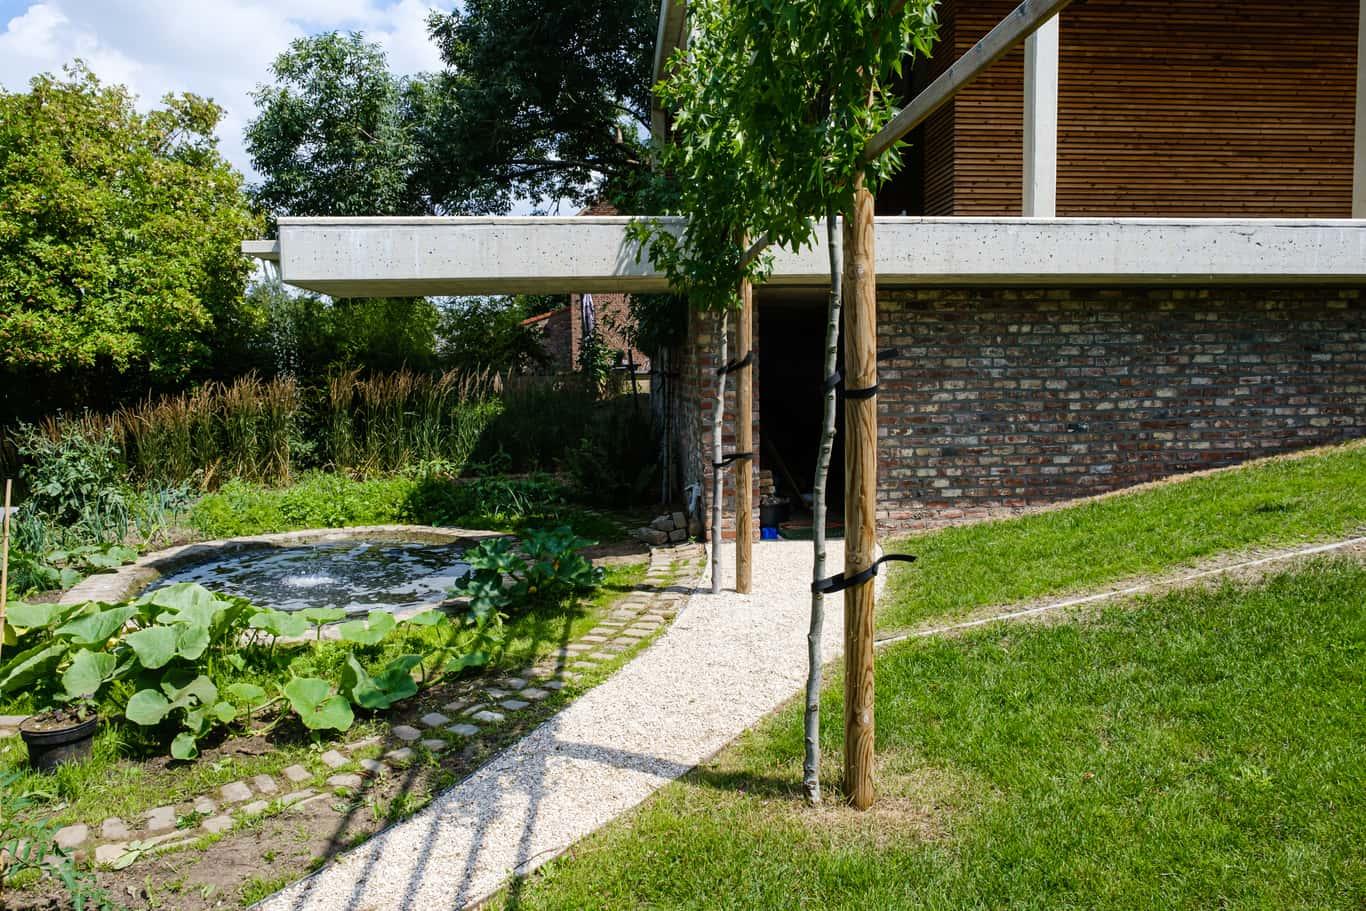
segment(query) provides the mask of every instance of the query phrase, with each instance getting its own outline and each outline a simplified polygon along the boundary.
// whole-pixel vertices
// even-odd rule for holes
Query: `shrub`
[[[118,449],[111,432],[96,422],[78,420],[61,423],[49,422],[46,426],[22,425],[17,434],[18,449],[25,460],[22,475],[30,490],[24,511],[42,518],[51,530],[58,533],[62,543],[87,540],[122,541],[129,529],[129,508],[125,490],[122,484]]]
[[[392,523],[399,520],[416,481],[403,477],[359,481],[340,475],[315,472],[302,476],[294,486],[283,489],[264,488],[239,480],[230,481],[216,492],[202,497],[192,509],[190,520],[196,531],[208,538],[221,538],[317,527],[338,527]]]
[[[565,462],[576,493],[582,498],[613,506],[623,506],[656,501],[659,476],[654,432],[648,406],[640,397],[621,397],[600,402],[583,432],[577,446],[569,450]]]
[[[596,398],[595,390],[579,378],[518,377],[509,380],[502,393],[502,410],[487,424],[474,456],[479,461],[499,461],[506,470],[518,473],[533,471],[553,471],[561,467],[567,453],[581,437],[593,414]]]

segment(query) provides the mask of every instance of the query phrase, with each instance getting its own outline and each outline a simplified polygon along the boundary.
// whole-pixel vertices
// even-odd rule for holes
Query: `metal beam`
[[[1070,4],[1071,0],[1026,0],[912,100],[866,146],[864,156],[866,160],[875,160],[913,129],[923,123],[996,62]]]

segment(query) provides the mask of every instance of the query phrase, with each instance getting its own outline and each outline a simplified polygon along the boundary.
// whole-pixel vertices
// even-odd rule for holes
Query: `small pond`
[[[248,550],[228,555],[221,560],[189,566],[162,577],[146,591],[152,591],[174,583],[195,582],[217,592],[246,598],[256,604],[290,612],[312,607],[341,608],[356,615],[377,609],[394,610],[438,603],[469,567],[461,561],[465,543],[406,543],[352,540]]]

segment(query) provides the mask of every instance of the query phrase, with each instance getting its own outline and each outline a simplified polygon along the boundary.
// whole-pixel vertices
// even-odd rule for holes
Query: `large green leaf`
[[[187,675],[168,675],[168,679],[162,681],[161,688],[170,700],[170,708],[182,708],[191,709],[198,705],[211,705],[217,701],[219,691],[208,676],[200,674],[182,684],[178,681]]]
[[[207,649],[210,643],[210,632],[208,628],[199,624],[185,623],[176,625],[178,629],[176,649],[180,656],[191,661],[197,661]]]
[[[67,622],[54,631],[54,636],[67,638],[77,645],[95,648],[102,647],[125,626],[129,619],[137,615],[138,611],[133,607],[118,607],[105,610]]]
[[[23,601],[9,605],[5,620],[21,634],[30,630],[45,628],[59,619],[63,614],[60,605],[48,603],[44,604],[30,604]]]
[[[248,708],[259,705],[265,702],[267,693],[265,689],[255,684],[240,682],[227,686],[227,691],[236,704]]]
[[[69,645],[65,641],[48,644],[41,644],[16,655],[0,670],[0,693],[12,694],[36,680],[49,676],[59,661],[69,650]]]
[[[344,640],[363,645],[374,645],[383,640],[397,625],[393,614],[385,611],[371,611],[366,621],[350,621],[339,626],[339,635]]]
[[[173,740],[171,746],[171,753],[174,758],[186,761],[193,760],[198,756],[199,752],[195,735],[188,731],[182,731]]]
[[[215,615],[224,605],[214,593],[196,583],[175,583],[143,596],[134,604],[158,607],[166,609],[155,617],[160,623],[188,623],[209,627],[213,625]]]
[[[296,637],[301,636],[308,631],[310,624],[304,618],[293,613],[276,610],[262,610],[250,618],[249,627],[253,629],[260,629],[276,637]]]
[[[152,689],[145,689],[137,692],[130,698],[125,710],[125,717],[130,721],[143,726],[152,726],[160,723],[170,711],[172,703],[161,693]]]
[[[417,683],[412,679],[411,672],[422,660],[420,656],[414,655],[401,656],[388,663],[380,673],[372,677],[353,655],[348,655],[347,662],[342,671],[342,691],[356,704],[371,710],[384,710],[401,700],[416,694],[418,690]]]
[[[482,651],[475,651],[455,656],[448,660],[445,667],[446,672],[454,673],[469,668],[486,666],[490,660],[490,655]]]
[[[414,615],[406,619],[404,623],[419,627],[432,627],[439,626],[449,623],[449,617],[441,611],[437,610],[427,610]]]
[[[133,650],[142,666],[147,669],[154,670],[162,667],[169,663],[178,653],[179,630],[170,626],[156,626],[135,631],[125,637],[124,642]]]
[[[117,665],[117,659],[111,653],[83,650],[77,653],[71,664],[62,675],[62,684],[68,698],[73,699],[93,696],[113,675]]]
[[[302,609],[297,614],[309,623],[318,625],[340,621],[345,619],[347,615],[345,610],[338,608],[322,608],[315,607]]]
[[[332,729],[343,731],[348,730],[354,720],[354,714],[350,703],[344,696],[332,694],[330,686],[326,681],[315,678],[293,678],[283,689],[286,697],[305,725],[312,730]]]

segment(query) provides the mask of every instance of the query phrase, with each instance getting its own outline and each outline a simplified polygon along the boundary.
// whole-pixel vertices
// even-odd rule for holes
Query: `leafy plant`
[[[378,610],[370,612],[366,620],[349,621],[340,625],[338,631],[342,640],[366,646],[376,645],[395,629],[397,623],[392,613]]]
[[[340,731],[348,730],[355,719],[350,701],[344,696],[337,694],[327,681],[315,678],[294,678],[283,687],[284,695],[305,726],[312,730],[334,729]]]
[[[594,543],[576,536],[567,526],[551,530],[534,530],[526,532],[520,553],[507,538],[486,539],[465,553],[465,559],[471,568],[454,589],[455,594],[469,599],[471,614],[477,617],[493,612],[506,614],[514,605],[529,606],[534,603],[560,603],[575,594],[590,591],[601,582],[603,572],[577,551]]]

